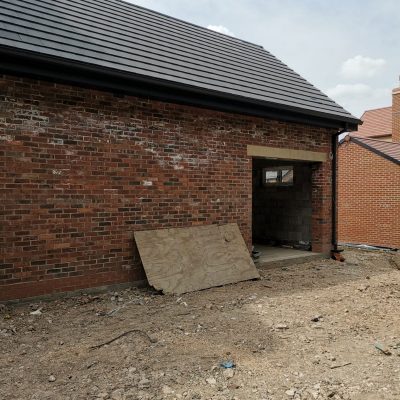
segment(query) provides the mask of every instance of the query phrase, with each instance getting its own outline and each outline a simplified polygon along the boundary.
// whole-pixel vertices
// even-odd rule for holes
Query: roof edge
[[[348,135],[340,141],[339,144],[341,144],[346,141],[346,137],[349,137],[349,141],[352,141],[362,147],[374,153],[375,154],[380,156],[398,165],[400,165],[400,160],[397,159],[385,153],[374,148],[356,137],[351,135]],[[376,139],[371,139],[374,140],[378,140]]]
[[[363,115],[368,112],[379,110],[385,109],[392,108],[392,105],[388,105],[390,106],[377,107],[377,108],[368,109],[363,112]]]
[[[379,140],[378,138],[389,136],[393,136],[392,135],[391,133],[387,133],[383,134],[376,134],[365,136],[361,136],[361,135],[359,136],[367,139]]]
[[[144,96],[160,100],[205,107],[224,111],[277,119],[292,122],[306,123],[323,127],[352,130],[357,130],[357,126],[362,123],[360,119],[341,116],[284,105],[259,101],[239,96],[177,83],[165,80],[138,75],[95,65],[18,49],[7,46],[0,46],[0,53],[6,57],[0,57],[0,72],[12,74],[20,74],[46,80],[52,80],[64,83],[97,88],[131,95]]]

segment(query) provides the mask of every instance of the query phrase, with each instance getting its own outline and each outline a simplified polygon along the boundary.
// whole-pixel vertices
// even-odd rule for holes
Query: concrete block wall
[[[253,175],[253,240],[262,243],[266,243],[272,240],[284,243],[296,243],[300,241],[312,241],[311,220],[312,222],[312,170],[311,165],[286,162],[287,163],[267,163],[263,160],[254,160],[253,165],[254,170]],[[279,186],[275,187],[271,186],[266,187],[262,185],[262,169],[268,166],[277,166],[280,165],[293,165],[294,169],[294,182],[293,186]]]

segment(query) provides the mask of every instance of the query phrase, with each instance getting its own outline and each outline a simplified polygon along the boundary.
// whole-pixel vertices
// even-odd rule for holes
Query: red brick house
[[[262,238],[267,233],[292,240],[310,239],[313,251],[328,253],[335,244],[332,220],[332,157],[335,153],[337,132],[356,128],[358,120],[261,47],[121,1],[35,2],[16,0],[2,3],[0,31],[0,151],[1,234],[0,301],[130,282],[145,279],[133,236],[135,230],[237,222],[250,249],[255,231]],[[274,187],[267,206],[254,210],[252,200],[262,192],[265,198],[269,187]],[[302,218],[284,219],[287,208],[278,206],[286,201]],[[281,182],[282,168],[293,171],[291,182]],[[271,214],[275,222],[267,229]]]
[[[364,123],[356,134],[351,134],[345,137],[340,143],[338,153],[338,233],[339,241],[343,243],[372,245],[400,249],[400,88],[393,89],[393,102],[392,107],[368,111],[363,115]]]
[[[367,137],[380,140],[388,141],[392,141],[392,107],[390,106],[376,109],[368,110],[364,112],[360,119],[364,123],[358,127],[357,136]]]

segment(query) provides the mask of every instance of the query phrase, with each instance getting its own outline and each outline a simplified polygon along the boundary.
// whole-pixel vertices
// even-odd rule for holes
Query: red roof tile
[[[383,141],[384,140],[379,140],[371,138],[361,137],[354,134],[349,135],[353,141],[358,144],[396,163],[400,165],[400,143]]]
[[[392,134],[392,107],[387,107],[383,108],[375,109],[365,111],[361,118],[363,124],[358,127],[357,135],[365,137],[372,137],[383,136]]]

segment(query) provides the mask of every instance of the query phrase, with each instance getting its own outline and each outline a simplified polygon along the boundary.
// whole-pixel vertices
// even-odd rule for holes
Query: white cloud
[[[391,97],[391,88],[374,88],[364,83],[346,84],[340,83],[333,87],[326,90],[326,94],[346,109],[350,110],[357,115],[361,115],[366,110],[390,105]]]
[[[235,37],[235,34],[228,29],[227,27],[220,25],[208,25],[207,28],[214,31],[227,35]]]
[[[334,87],[327,90],[326,92],[329,97],[336,98],[341,98],[345,97],[354,96],[367,95],[371,93],[372,89],[371,87],[365,84],[361,83],[355,84],[338,84]]]
[[[350,79],[354,78],[358,79],[363,78],[370,78],[375,76],[386,64],[386,60],[379,58],[375,59],[358,55],[345,61],[344,61],[341,67],[341,75],[346,78]]]
[[[371,98],[375,98],[390,97],[391,90],[387,88],[373,88],[367,84],[361,83],[354,84],[339,84],[332,88],[326,90],[328,96],[335,99],[352,98],[365,98],[366,95]]]

